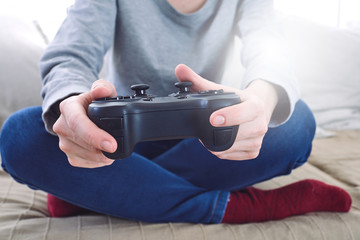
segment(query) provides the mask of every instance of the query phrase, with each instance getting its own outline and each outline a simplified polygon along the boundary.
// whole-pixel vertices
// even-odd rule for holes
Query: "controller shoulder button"
[[[214,130],[214,145],[217,146],[224,146],[230,143],[232,138],[233,130],[232,128],[227,128],[229,129],[218,129]]]

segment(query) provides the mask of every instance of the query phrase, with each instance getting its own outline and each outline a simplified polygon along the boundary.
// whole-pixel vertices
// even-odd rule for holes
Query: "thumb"
[[[194,91],[199,91],[214,90],[221,89],[224,87],[223,86],[207,80],[202,77],[196,73],[189,67],[184,64],[179,64],[175,69],[175,74],[177,78],[180,82],[188,81],[193,83],[191,84],[193,84],[191,88]]]
[[[102,79],[95,81],[92,85],[91,92],[90,90],[91,96],[94,100],[95,99],[107,97],[115,97],[117,94],[114,85],[107,81]]]

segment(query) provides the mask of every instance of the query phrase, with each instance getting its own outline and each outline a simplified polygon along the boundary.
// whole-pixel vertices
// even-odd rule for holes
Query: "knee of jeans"
[[[27,153],[26,147],[27,145],[26,141],[30,142],[31,140],[29,136],[27,136],[25,129],[31,126],[25,126],[30,122],[28,118],[30,117],[27,110],[20,110],[12,115],[7,119],[2,127],[0,134],[0,143],[1,163],[1,167],[18,181],[22,182],[19,178],[18,173],[19,169],[23,169],[24,164],[22,162]],[[27,119],[28,121],[23,120]]]
[[[17,113],[13,114],[15,115],[12,115],[7,119],[2,127],[0,135],[0,145],[1,161],[1,165],[4,170],[10,174],[11,174],[8,170],[13,168],[7,165],[12,165],[12,160],[17,158],[13,158],[14,154],[12,154],[14,151],[15,146],[21,146],[21,144],[17,144],[16,142],[17,136],[15,135],[19,134],[18,130],[16,129],[19,129],[18,125],[21,124],[21,121],[18,121]]]
[[[294,162],[293,167],[294,168],[296,168],[306,163],[311,153],[312,149],[312,143],[315,135],[316,127],[316,122],[313,114],[309,107],[303,102],[302,101],[297,104],[297,105],[301,105],[299,107],[301,111],[300,112],[302,116],[301,121],[299,121],[299,128],[298,135],[299,141],[298,148],[297,157]]]

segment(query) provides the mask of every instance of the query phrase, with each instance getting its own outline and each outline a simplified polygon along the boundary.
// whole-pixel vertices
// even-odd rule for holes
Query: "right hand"
[[[92,101],[99,98],[110,97],[117,96],[115,88],[112,84],[104,80],[98,80],[94,82],[90,91],[79,95],[67,98],[60,103],[60,109],[61,115],[55,123],[53,127],[54,132],[59,136],[59,147],[67,156],[69,162],[72,166],[88,168],[93,168],[111,165],[114,160],[106,158],[103,154],[102,151],[113,153],[117,148],[117,142],[110,134],[99,128],[87,117],[87,108]]]

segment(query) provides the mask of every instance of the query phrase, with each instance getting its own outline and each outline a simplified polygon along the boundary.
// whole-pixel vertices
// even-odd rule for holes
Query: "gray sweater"
[[[61,100],[71,95],[89,91],[93,82],[98,79],[98,75],[103,65],[105,53],[107,57],[107,80],[114,84],[119,95],[131,95],[130,85],[137,83],[146,83],[150,85],[152,94],[163,96],[174,91],[173,84],[177,81],[173,69],[180,63],[186,64],[203,77],[214,82],[220,83],[226,64],[226,59],[236,36],[241,37],[242,47],[241,60],[246,70],[240,82],[243,89],[254,79],[262,79],[277,85],[280,99],[269,126],[276,126],[285,122],[291,114],[299,95],[296,79],[288,63],[283,36],[274,16],[271,0],[208,0],[200,10],[191,14],[183,14],[177,11],[165,0],[78,0],[69,10],[66,18],[53,41],[49,45],[40,62],[40,66],[43,82],[43,117],[47,131],[52,132],[52,125],[59,116],[58,105]]]

